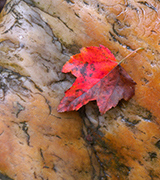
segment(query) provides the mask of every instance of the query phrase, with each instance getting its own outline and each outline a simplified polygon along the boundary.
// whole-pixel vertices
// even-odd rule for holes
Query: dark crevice
[[[3,130],[0,134],[0,137],[4,132]]]
[[[24,82],[23,78],[28,79],[27,77],[23,76],[18,73],[14,72],[13,71],[8,69],[1,66],[0,67],[0,91],[1,89],[0,94],[0,99],[2,100],[4,99],[7,92],[7,91],[11,89],[12,90],[15,92],[18,92],[18,94],[23,94],[21,95],[28,96],[30,94],[30,90],[25,87],[23,83],[24,83]],[[16,107],[14,108],[17,108],[17,112],[16,117],[18,117],[18,116],[20,112],[20,111],[24,110],[24,106],[23,108],[17,101]]]
[[[112,27],[114,33],[119,37],[122,38],[126,38],[126,37],[119,34],[115,28],[115,22],[113,25],[113,29]]]
[[[28,79],[29,81],[34,84],[34,86],[38,91],[43,92],[43,91],[34,81],[29,78]]]
[[[136,7],[131,4],[127,4],[126,8],[127,7],[132,8],[130,9],[137,11],[135,12],[139,13],[139,11]]]
[[[84,125],[87,131],[87,135],[86,136],[84,130],[83,132],[84,138],[89,145],[93,152],[96,158],[98,163],[99,163],[100,169],[100,170],[98,179],[102,180],[100,179],[109,180],[107,179],[112,177],[110,175],[106,173],[105,168],[105,166],[100,159],[96,150],[94,146],[98,144],[103,144],[102,146],[106,148],[108,148],[104,144],[106,143],[101,141],[104,141],[100,138],[101,134],[101,133],[99,134],[98,130],[94,129],[91,124],[90,121],[87,116],[85,112],[85,107],[82,107],[79,111],[81,118],[83,119]],[[89,124],[87,125],[85,121],[85,119],[86,117]],[[90,158],[91,160],[91,157]],[[94,177],[94,174],[93,175]]]
[[[40,95],[44,98],[46,103],[48,106],[49,111],[49,115],[51,115],[52,108],[50,104],[49,103],[49,102],[46,98],[45,96],[40,93],[36,93],[34,94],[39,94]]]
[[[123,164],[118,164],[117,170],[122,174],[125,174],[123,175],[128,176],[131,170],[131,168]]]
[[[17,109],[16,118],[18,118],[18,116],[21,111],[25,110],[25,106],[24,108],[18,101],[17,103]]]
[[[57,17],[69,30],[73,32],[73,28],[72,30],[60,17]]]
[[[56,165],[53,164],[52,171],[53,169],[56,173],[57,171]]]
[[[49,166],[45,166],[47,165],[43,166],[43,168],[49,169]]]
[[[49,137],[58,137],[56,138],[63,139],[58,135],[57,135],[49,133],[43,133],[44,136]]]
[[[51,155],[57,158],[57,159],[62,161],[65,162],[61,157],[57,155],[53,152],[52,154],[51,152]]]
[[[110,31],[109,33],[114,42],[118,42],[118,41],[115,37]]]
[[[99,163],[101,168],[100,175],[100,179],[104,179],[103,178],[106,180],[108,180],[108,178],[113,178],[107,173],[106,173],[103,162],[101,161],[98,155],[96,150],[95,150],[94,146],[92,147],[93,149],[98,162]]]
[[[6,34],[7,33],[14,28],[15,24],[19,23],[17,22],[19,21],[15,20],[14,24],[8,29],[1,34]]]
[[[62,118],[53,114],[49,114],[52,116],[56,117],[58,119],[62,119]]]
[[[49,73],[49,67],[47,66],[43,63],[41,64],[46,68],[46,72]]]
[[[92,154],[90,154],[88,149],[87,147],[87,151],[89,156],[92,169],[92,174],[93,172],[92,176],[92,180],[93,178],[94,180],[97,175],[96,172],[96,168],[95,170],[92,158]],[[91,153],[92,153],[92,152],[91,151]],[[99,178],[100,180],[100,177]]]
[[[118,42],[120,45],[124,46],[129,50],[134,51],[134,49],[133,49],[129,46],[125,44],[122,44],[110,31],[109,33],[112,38],[114,42]]]
[[[150,152],[148,153],[150,157],[150,159],[151,161],[156,158],[157,158],[157,153],[155,152]]]
[[[74,4],[74,1],[72,0],[65,0],[66,2],[70,4]]]
[[[159,175],[157,173],[156,175],[154,170],[155,169],[149,171],[149,175],[151,178],[151,180],[158,180],[159,179]]]
[[[141,122],[141,120],[137,119],[139,120],[135,119],[136,120],[131,120],[128,118],[124,118],[124,116],[122,116],[122,122],[123,120],[126,124],[126,126],[133,127],[137,125],[137,124]]]
[[[74,12],[75,15],[79,18],[81,17],[76,13]]]
[[[40,147],[40,154],[41,156],[43,161],[45,161],[43,153],[43,151]]]
[[[138,1],[138,3],[142,4],[153,10],[157,12],[157,10],[153,5],[149,4],[145,1]]]
[[[83,137],[93,152],[99,164],[100,172],[99,170],[99,175],[98,175],[100,180],[103,179],[112,179],[111,171],[109,170],[115,169],[117,173],[114,175],[117,177],[126,177],[127,180],[131,170],[131,167],[121,163],[120,158],[123,158],[123,155],[117,156],[117,150],[116,150],[111,147],[110,146],[111,141],[105,137],[101,131],[99,131],[99,126],[97,127],[94,126],[90,121],[85,112],[85,107],[79,110],[81,116],[83,120],[85,129],[84,129],[83,133]],[[139,121],[135,121],[133,120],[132,124],[135,125],[138,123],[139,123]],[[106,159],[103,159],[103,155],[107,156],[108,157],[107,161]],[[154,159],[155,154],[153,153],[151,155]],[[97,147],[99,147],[98,150],[97,152]],[[99,148],[101,149],[99,152]],[[112,164],[116,163],[115,164],[115,165]],[[102,158],[101,156],[102,153]]]
[[[30,136],[28,132],[28,124],[24,121],[25,122],[20,122],[21,126],[22,124],[22,129],[26,135],[27,137],[27,143],[29,147],[30,145]]]
[[[8,14],[13,10],[15,6],[20,5],[18,4],[22,1],[18,1],[17,3],[13,3],[13,1],[9,1],[11,2],[6,3],[5,8],[7,10],[7,14]]]
[[[37,177],[36,172],[32,173],[34,174],[34,178],[37,179]]]
[[[87,3],[86,0],[83,0],[83,2],[85,5],[89,5],[88,1]]]
[[[160,148],[160,140],[158,140],[155,145],[159,150]]]
[[[46,165],[45,159],[43,153],[43,151],[40,147],[40,155],[42,158],[44,164],[43,168],[49,169],[49,166]]]
[[[49,114],[51,114],[52,108],[50,105],[48,100],[46,98],[46,102],[48,106],[49,110]]]

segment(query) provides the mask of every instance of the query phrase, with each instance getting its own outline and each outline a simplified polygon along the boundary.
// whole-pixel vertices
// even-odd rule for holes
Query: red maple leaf
[[[72,87],[67,90],[64,97],[61,101],[58,107],[58,112],[77,110],[90,101],[96,100],[100,111],[102,115],[111,108],[116,106],[121,99],[129,100],[134,94],[135,90],[135,84],[136,84],[123,68],[119,65],[114,56],[109,49],[101,45],[98,47],[92,46],[90,47],[82,48],[79,54],[72,56],[70,60],[63,66],[62,72],[66,73],[71,72],[78,79],[73,83]]]

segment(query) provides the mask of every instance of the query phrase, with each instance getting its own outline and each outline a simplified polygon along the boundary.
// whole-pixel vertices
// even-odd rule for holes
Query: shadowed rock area
[[[7,0],[1,0],[0,3],[0,12],[1,12]]]

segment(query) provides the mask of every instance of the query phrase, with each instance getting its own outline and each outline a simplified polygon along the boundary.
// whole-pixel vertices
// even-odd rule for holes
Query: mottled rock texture
[[[107,0],[13,0],[8,0],[0,16],[0,148],[0,177],[17,180],[62,180],[97,180],[101,179],[116,180],[160,180],[160,116],[159,112],[160,106],[160,46],[160,40],[160,1],[150,0],[143,1]],[[66,90],[72,85],[74,77],[61,73],[62,66],[73,54],[78,53],[80,48],[84,46],[99,46],[99,44],[106,46],[112,51],[118,61],[140,46],[146,48],[126,60],[122,65],[137,84],[135,96],[129,102],[121,101],[117,107],[112,109],[102,116],[99,112],[95,102],[90,102],[78,112],[58,113],[56,109]]]

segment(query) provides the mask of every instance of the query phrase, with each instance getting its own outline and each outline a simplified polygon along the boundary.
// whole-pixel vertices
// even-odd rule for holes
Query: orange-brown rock
[[[38,0],[8,0],[6,5],[1,14],[0,25],[0,136],[0,177],[17,180],[30,180],[39,179],[58,180],[62,179],[69,180],[75,179],[96,180],[100,179],[117,180],[156,180],[160,179],[159,169],[160,165],[160,119],[159,110],[160,106],[159,63],[160,44],[159,40],[160,32],[159,28],[160,4],[158,1],[146,0],[147,1],[101,0],[50,0],[46,1]],[[99,113],[96,103],[92,102],[88,104],[80,110],[80,116],[78,112],[58,113],[56,109],[59,102],[63,96],[65,90],[69,88],[75,79],[69,75],[65,75],[61,73],[61,68],[71,55],[77,53],[82,46],[99,46],[99,44],[107,46],[116,57],[118,61],[138,47],[144,47],[145,49],[135,54],[126,61],[122,65],[130,75],[137,83],[135,96],[129,102],[121,101],[117,107],[112,109],[102,116]]]

